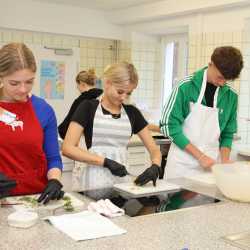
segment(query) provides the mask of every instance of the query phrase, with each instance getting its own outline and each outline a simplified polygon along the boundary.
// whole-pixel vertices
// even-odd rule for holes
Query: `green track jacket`
[[[197,102],[201,87],[203,78],[204,70],[208,67],[205,67],[180,81],[178,85],[173,91],[168,101],[164,107],[160,123],[161,130],[164,135],[169,136],[176,145],[183,149],[190,143],[189,139],[184,135],[182,128],[184,121],[188,115],[190,111],[190,102]],[[227,85],[222,86],[224,87],[220,87],[218,95],[217,104],[217,108],[219,108],[219,124],[221,133],[220,136],[220,147],[226,147],[231,148],[233,138],[233,134],[237,132],[237,110],[238,96],[236,92],[230,87]],[[206,105],[205,96],[203,97],[202,104]]]

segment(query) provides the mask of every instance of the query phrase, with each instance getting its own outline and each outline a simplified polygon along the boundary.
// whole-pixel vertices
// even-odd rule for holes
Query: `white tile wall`
[[[243,71],[241,75],[240,89],[239,104],[239,120],[238,118],[239,133],[244,135],[244,136],[242,143],[246,144],[250,144],[250,122],[248,121],[244,121],[244,119],[240,119],[240,115],[242,115],[241,117],[245,118],[249,118],[250,116],[250,63],[250,30],[245,30],[242,34],[242,48],[244,59],[244,66]]]
[[[161,102],[160,97],[161,86],[159,73],[160,65],[160,43],[156,42],[148,42],[142,41],[141,43],[139,42],[132,44],[131,55],[132,53],[132,61],[137,69],[139,76],[139,84],[132,97],[132,99],[139,107],[151,110],[160,109]]]
[[[95,68],[97,75],[101,77],[104,69],[106,65],[113,63],[116,59],[116,49],[114,40],[104,39],[93,39],[81,37],[75,37],[63,35],[57,35],[45,33],[35,32],[28,32],[24,31],[12,30],[0,29],[0,43],[15,42],[23,42],[29,44],[43,45],[46,46],[67,48],[76,47],[80,47],[80,70],[85,70],[89,68]]]
[[[118,61],[127,61],[133,63],[136,68],[138,72],[139,78],[139,83],[137,89],[132,93],[131,101],[137,105],[141,109],[145,115],[147,119],[154,120],[158,121],[160,117],[161,93],[162,87],[160,81],[160,44],[156,42],[138,41],[137,42],[119,41],[118,46]],[[152,117],[152,113],[154,114]]]

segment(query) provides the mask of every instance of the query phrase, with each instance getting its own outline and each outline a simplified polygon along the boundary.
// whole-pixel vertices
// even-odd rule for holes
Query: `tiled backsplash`
[[[112,40],[100,39],[81,38],[80,41],[80,63],[81,69],[84,69],[93,68],[96,70],[96,74],[100,77],[102,76],[103,71],[106,66],[116,61],[116,42]]]
[[[80,47],[80,70],[85,70],[91,68],[95,68],[97,75],[101,76],[106,65],[107,65],[115,61],[116,52],[115,41],[107,39],[95,39],[91,38],[75,37],[63,35],[57,35],[45,33],[35,32],[27,32],[23,31],[11,30],[0,29],[0,43],[15,42],[23,42],[29,44],[39,45],[51,47],[65,48]]]
[[[139,78],[139,83],[137,89],[133,93],[131,98],[131,102],[136,104],[143,112],[145,116],[150,122],[154,122],[158,123],[159,118],[160,120],[161,96],[162,84],[160,80],[161,59],[160,50],[160,43],[156,41],[155,42],[149,41],[151,42],[145,41],[129,42],[122,41],[119,43],[118,50],[119,55],[118,57],[120,61],[126,60],[127,61],[133,62],[138,72]]]
[[[117,61],[129,61],[134,63],[139,73],[139,85],[132,97],[132,101],[138,104],[139,107],[159,111],[161,86],[159,79],[159,46],[156,42],[155,44],[142,42],[135,44],[125,41],[116,41],[107,39],[76,37],[36,32],[28,32],[24,31],[0,29],[0,43],[15,42],[23,42],[29,44],[41,45],[43,46],[65,48],[80,47],[80,66],[79,70],[85,70],[89,68],[95,68],[97,76],[102,77],[103,70],[107,65]]]
[[[159,108],[161,103],[160,96],[161,85],[160,80],[160,46],[158,42],[153,43],[153,42],[148,43],[144,42],[145,43],[137,43],[132,45],[132,60],[138,71],[139,77],[140,77],[139,84],[137,89],[133,95],[133,100],[140,105],[146,109],[155,109]]]

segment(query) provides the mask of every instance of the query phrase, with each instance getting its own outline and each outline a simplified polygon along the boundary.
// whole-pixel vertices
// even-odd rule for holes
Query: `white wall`
[[[104,12],[86,9],[77,7],[55,4],[38,2],[34,2],[30,0],[0,0],[0,28],[4,28],[24,30],[45,32],[59,34],[75,35],[79,36],[118,39],[122,39],[123,35],[123,30],[120,26],[112,24],[108,20]]]
[[[157,23],[161,23],[161,21],[168,21],[179,20],[185,17],[193,17],[195,18],[197,14],[213,13],[217,11],[237,10],[237,8],[241,8],[243,11],[247,6],[250,7],[250,0],[212,0],[208,1],[202,0],[191,0],[187,1],[179,0],[166,0],[164,1],[157,1],[153,3],[146,4],[142,6],[141,5],[120,10],[116,11],[112,16],[112,19],[114,23],[122,24],[126,25],[127,24],[146,23],[160,21]],[[236,19],[237,15],[233,18]],[[186,21],[182,24],[185,25]]]
[[[127,30],[145,33],[148,34],[161,35],[171,33],[181,33],[189,31],[191,33],[213,32],[228,31],[234,31],[243,30],[245,23],[245,19],[250,18],[250,6],[242,8],[236,8],[228,10],[224,10],[213,12],[188,15],[162,19],[157,21],[144,22],[140,22],[129,25],[126,25]]]

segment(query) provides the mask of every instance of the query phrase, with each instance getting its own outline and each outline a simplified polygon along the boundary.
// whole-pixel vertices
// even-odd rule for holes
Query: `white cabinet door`
[[[63,186],[63,190],[66,191],[72,191],[72,171],[66,171],[68,172],[63,172],[62,175],[62,179],[61,179]]]
[[[128,147],[128,169],[130,173],[134,175],[138,175],[142,173],[150,163],[150,158],[148,153],[145,147],[143,146],[131,146],[133,147]]]
[[[63,167],[63,172],[72,171],[74,165],[74,161],[73,160],[61,155],[62,159]]]

